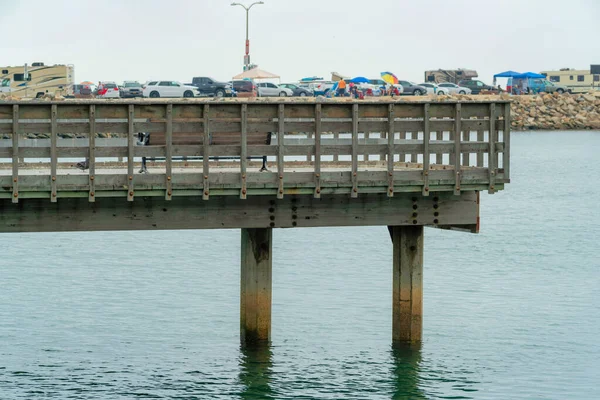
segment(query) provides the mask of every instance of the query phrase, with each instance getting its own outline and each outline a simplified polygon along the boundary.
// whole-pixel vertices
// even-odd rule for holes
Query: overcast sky
[[[283,81],[294,81],[306,76],[320,75],[328,79],[332,70],[351,76],[378,77],[381,71],[391,71],[400,78],[423,82],[425,69],[460,68],[476,69],[481,79],[490,83],[493,74],[509,69],[520,71],[537,71],[566,67],[586,69],[592,64],[600,64],[600,0],[264,0],[265,4],[254,6],[250,12],[251,60],[261,68],[281,75]],[[223,81],[242,71],[245,34],[245,11],[240,7],[232,7],[229,0],[22,0],[1,0],[0,31],[3,43],[0,49],[0,66],[12,66],[41,61],[47,64],[75,64],[76,81],[172,79],[189,82],[193,76],[210,76]]]

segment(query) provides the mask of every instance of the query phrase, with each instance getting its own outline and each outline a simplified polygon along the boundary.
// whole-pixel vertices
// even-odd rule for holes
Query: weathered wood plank
[[[18,203],[19,189],[18,191],[19,169],[19,105],[13,105],[12,121],[12,190],[13,194],[12,201],[14,203]]]
[[[429,179],[430,157],[429,145],[431,132],[429,127],[430,117],[429,113],[430,109],[430,103],[424,104],[424,109],[423,113],[424,117],[423,128],[423,187],[422,196],[429,196]]]
[[[314,198],[320,198],[321,188],[321,147],[321,137],[322,133],[321,129],[322,111],[322,106],[319,102],[315,106],[315,152],[314,156],[315,164],[314,166],[315,170],[314,172],[315,176],[315,185]]]
[[[496,156],[495,135],[496,137],[495,125],[496,111],[494,103],[490,103],[489,108],[490,117],[489,130],[489,151],[488,160],[489,182],[489,188],[488,193],[493,194],[494,192],[494,181],[496,173],[496,163],[495,165]]]
[[[279,186],[278,191],[277,198],[282,199],[284,195],[284,163],[285,147],[284,143],[285,139],[285,109],[283,104],[280,104],[278,110],[278,123],[277,144],[278,148],[277,163],[277,172],[279,176]]]
[[[134,197],[134,137],[135,133],[134,122],[135,112],[134,105],[130,104],[128,107],[128,151],[127,160],[128,182],[128,188],[127,201],[133,201]]]
[[[454,134],[454,141],[455,145],[453,154],[454,156],[454,171],[455,175],[454,178],[455,182],[454,187],[454,195],[460,195],[461,188],[462,170],[460,161],[461,155],[461,139],[460,135],[462,127],[462,105],[458,102],[455,107],[455,114],[454,121],[455,119]]]
[[[95,141],[96,131],[96,122],[95,105],[91,104],[88,109],[89,123],[88,153],[88,164],[89,168],[88,177],[88,183],[89,187],[88,200],[90,202],[95,202],[95,179],[96,153],[96,145]]]
[[[210,119],[211,117],[210,112],[211,112],[209,104],[204,104],[203,114],[204,120],[203,133],[204,137],[203,142],[203,194],[202,196],[203,200],[209,200],[210,191],[209,182],[209,158],[211,153],[210,138]]]
[[[246,186],[247,160],[248,156],[247,149],[247,108],[248,110],[247,104],[242,104],[241,109],[241,140],[240,163],[241,186],[240,195],[240,199],[246,199],[246,195],[247,191]]]
[[[388,138],[387,161],[388,183],[388,189],[387,193],[388,197],[393,197],[394,193],[394,159],[395,123],[395,113],[394,104],[389,104],[388,109],[388,128],[387,132]]]
[[[503,166],[504,178],[510,180],[510,137],[511,133],[510,108],[510,104],[504,104],[504,112],[503,143],[504,146],[502,151],[503,155]]]
[[[51,107],[51,145],[50,150],[51,170],[50,174],[51,184],[51,193],[50,198],[51,202],[57,202],[57,164],[58,160],[57,151],[57,135],[56,131],[57,123],[57,105],[53,104]]]
[[[352,135],[352,186],[353,186],[352,190],[351,197],[357,197],[358,195],[358,137],[358,104],[354,104],[352,110],[352,120],[353,124]]]
[[[172,167],[173,145],[173,104],[168,104],[165,111],[167,119],[166,121],[165,144],[165,161],[166,183],[165,200],[172,200]]]

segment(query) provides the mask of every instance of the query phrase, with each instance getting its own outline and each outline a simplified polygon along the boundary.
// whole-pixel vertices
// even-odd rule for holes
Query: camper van
[[[593,90],[600,90],[600,74],[595,74],[591,73],[591,68],[588,70],[577,70],[566,68],[564,68],[557,71],[542,71],[541,74],[546,76],[549,81],[557,85],[561,85],[567,88],[568,91],[572,93],[584,93]]]
[[[47,66],[40,62],[36,62],[29,66],[27,65],[15,67],[0,67],[0,92],[21,98],[39,98],[46,94],[53,95],[59,94],[64,96],[72,94],[74,79],[74,65],[57,65]]]

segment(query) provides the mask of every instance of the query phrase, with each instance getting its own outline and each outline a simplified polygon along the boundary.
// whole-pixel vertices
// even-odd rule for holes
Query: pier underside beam
[[[419,342],[422,337],[422,325],[423,273],[423,226],[393,226],[389,228],[392,232],[393,248],[393,298],[392,335],[393,342]]]
[[[240,323],[241,345],[246,346],[254,346],[269,343],[271,331],[272,273],[272,228],[258,228],[256,229],[241,229],[241,278]]]
[[[206,201],[196,197],[179,197],[169,200],[153,197],[135,197],[134,201],[128,202],[120,198],[103,198],[98,196],[93,204],[86,198],[65,198],[53,203],[46,199],[21,199],[17,206],[9,200],[0,200],[0,232],[112,231],[117,230],[209,229],[274,228],[352,226],[431,226],[440,228],[476,231],[479,213],[478,194],[474,192],[465,192],[457,196],[449,193],[433,193],[429,196],[409,193],[395,193],[394,197],[389,197],[385,194],[362,194],[355,198],[344,195],[323,195],[317,199],[310,195],[292,195],[279,199],[269,196],[256,196],[243,200],[236,196],[216,197]]]

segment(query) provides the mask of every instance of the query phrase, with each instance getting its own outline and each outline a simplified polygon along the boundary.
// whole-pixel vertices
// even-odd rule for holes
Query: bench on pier
[[[209,136],[209,144],[213,146],[226,145],[241,145],[241,132],[211,132]],[[204,145],[204,135],[194,132],[173,132],[171,142],[173,146],[182,145]],[[138,132],[138,138],[137,145],[142,146],[166,146],[166,132]],[[247,145],[271,145],[271,132],[247,132],[246,137]],[[146,164],[147,160],[164,160],[166,157],[142,157],[142,166],[139,172],[144,173],[148,172]],[[258,158],[262,159],[262,166],[260,171],[267,171],[267,156],[262,156],[258,157],[248,156],[247,159],[254,159]],[[223,157],[215,156],[209,158],[214,160],[231,159],[237,159],[240,157]],[[185,159],[202,159],[204,157],[186,157]],[[184,156],[172,157],[172,159],[184,159]]]

